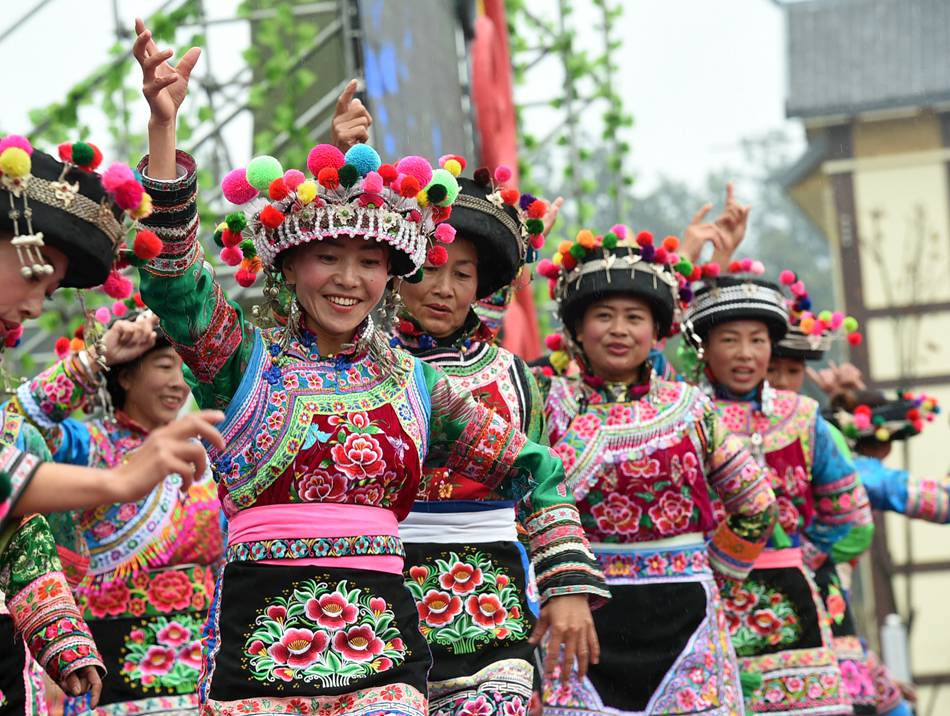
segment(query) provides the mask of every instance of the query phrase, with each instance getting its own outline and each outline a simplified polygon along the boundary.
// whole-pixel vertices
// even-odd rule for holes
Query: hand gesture
[[[736,251],[743,240],[746,232],[751,205],[741,205],[735,198],[733,184],[730,180],[726,186],[726,203],[721,214],[715,221],[716,226],[721,229],[726,243],[714,254],[714,260],[723,265],[731,261]]]
[[[159,50],[152,38],[151,31],[146,28],[142,18],[137,18],[135,22],[136,39],[132,51],[143,72],[143,93],[151,109],[150,122],[165,125],[174,124],[180,107],[186,97],[190,75],[202,51],[196,47],[189,49],[174,68],[167,61],[174,55],[171,49]]]
[[[225,448],[223,438],[214,426],[225,418],[221,411],[207,410],[191,414],[153,431],[139,448],[130,454],[128,461],[114,470],[120,478],[113,481],[119,493],[116,497],[115,502],[128,502],[142,498],[149,493],[154,486],[170,475],[177,474],[183,479],[181,489],[184,493],[193,482],[201,477],[207,468],[207,455],[204,448],[196,439],[203,439],[220,450]]]
[[[710,243],[714,246],[714,252],[722,251],[726,245],[727,239],[722,228],[713,223],[708,223],[704,221],[714,205],[707,203],[697,211],[683,235],[682,248],[682,253],[694,263],[698,262],[705,244]]]
[[[102,682],[97,667],[91,665],[75,670],[61,680],[59,684],[63,691],[71,696],[76,697],[86,693],[90,693],[90,707],[94,709],[97,705],[101,694]]]
[[[559,196],[548,205],[547,211],[543,218],[543,222],[544,228],[542,233],[545,238],[549,235],[555,224],[560,210],[564,202],[563,197]]]
[[[117,321],[108,329],[103,337],[105,349],[105,358],[109,366],[120,365],[133,360],[144,354],[154,346],[157,338],[156,330],[159,323],[159,318],[149,310],[139,316],[133,321],[123,320]],[[90,345],[89,351],[91,359],[95,360],[95,347]]]
[[[806,367],[806,374],[825,394],[832,398],[848,391],[864,390],[866,386],[861,371],[851,363],[845,363],[839,366],[833,361],[829,360],[828,366],[817,371],[810,366]]]
[[[359,99],[354,96],[358,88],[358,80],[353,79],[347,85],[337,101],[334,115],[331,124],[331,143],[344,152],[357,143],[366,143],[369,139],[369,129],[373,121],[369,112]]]
[[[551,632],[546,646],[544,666],[546,675],[550,677],[561,660],[561,679],[566,679],[576,660],[578,678],[583,679],[590,663],[599,664],[600,647],[586,595],[566,595],[552,598],[542,607],[540,617],[530,637],[530,644],[539,645],[546,632]]]

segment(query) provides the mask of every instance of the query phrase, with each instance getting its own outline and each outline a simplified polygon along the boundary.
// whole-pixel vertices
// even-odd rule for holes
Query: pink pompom
[[[785,269],[780,273],[779,278],[781,284],[789,286],[795,282],[796,278],[795,274],[790,270]]]
[[[765,270],[764,264],[760,261],[757,260],[752,262],[751,267],[751,273],[758,275],[764,275]]]
[[[806,289],[802,281],[796,281],[789,287],[792,294],[798,297],[802,296],[806,294]]]
[[[752,259],[748,258],[744,258],[739,261],[740,268],[742,272],[750,272],[752,268]]]
[[[855,426],[858,430],[865,430],[869,428],[871,423],[870,416],[866,413],[855,413],[853,417]]]
[[[257,278],[257,274],[247,269],[241,268],[235,274],[235,279],[239,285],[245,288],[248,288],[254,284]]]
[[[290,169],[285,172],[283,178],[285,184],[289,190],[294,191],[302,183],[306,180],[306,176],[302,171],[295,169]]]
[[[383,178],[377,171],[369,171],[363,179],[363,192],[378,193],[383,189]]]
[[[244,257],[243,253],[239,246],[231,246],[222,249],[219,255],[222,261],[229,266],[236,266],[241,263]]]
[[[108,192],[113,193],[117,191],[120,186],[135,179],[133,172],[127,165],[117,162],[110,165],[103,174],[101,178],[101,182],[104,189]]]
[[[239,205],[244,204],[250,201],[258,195],[258,190],[249,184],[246,177],[246,168],[239,168],[231,171],[223,178],[221,185],[222,191],[226,200],[233,204]]]
[[[111,315],[109,309],[106,307],[99,307],[95,312],[94,316],[97,321],[102,324],[106,324],[110,321]]]
[[[418,182],[420,187],[424,187],[428,185],[432,178],[432,169],[427,160],[420,156],[411,155],[400,159],[396,166],[397,171],[402,174],[414,177]]]
[[[456,231],[454,227],[446,223],[442,223],[437,226],[434,233],[436,239],[442,243],[447,244],[451,244],[455,239],[456,235]]]
[[[328,144],[318,144],[311,149],[307,159],[307,166],[315,178],[323,168],[330,167],[337,170],[345,164],[345,156],[336,146]]]
[[[618,239],[622,241],[626,238],[627,232],[627,226],[620,224],[616,224],[610,228],[610,232],[617,236]]]
[[[557,266],[549,259],[545,258],[539,261],[537,267],[537,271],[539,275],[545,278],[555,278],[558,274]]]
[[[811,332],[813,336],[821,336],[827,327],[823,321],[817,320],[814,324]]]
[[[509,181],[512,177],[512,171],[510,167],[502,164],[496,167],[494,174],[495,181],[500,184],[503,184]]]
[[[717,263],[711,262],[704,265],[702,269],[702,272],[705,277],[714,278],[718,277],[721,273],[721,266]]]
[[[842,325],[845,317],[843,313],[839,312],[834,312],[832,315],[831,323],[830,325],[833,330],[839,329]]]
[[[561,349],[563,345],[563,337],[559,334],[550,334],[545,337],[545,344],[548,349],[552,351],[556,351]]]
[[[0,140],[0,153],[10,147],[16,147],[25,151],[28,155],[32,154],[33,150],[32,146],[28,139],[27,139],[21,135],[9,135]]]
[[[118,186],[113,193],[116,204],[122,209],[126,211],[132,211],[140,206],[144,192],[143,187],[136,180],[131,179]]]
[[[102,286],[103,292],[108,296],[116,300],[123,300],[131,296],[133,287],[131,280],[114,270],[110,272]]]
[[[113,315],[117,317],[122,317],[127,315],[129,309],[125,303],[121,301],[116,301],[112,306],[111,310]]]
[[[532,248],[538,250],[542,248],[545,244],[545,237],[541,234],[535,234],[537,235],[532,235],[530,240]]]

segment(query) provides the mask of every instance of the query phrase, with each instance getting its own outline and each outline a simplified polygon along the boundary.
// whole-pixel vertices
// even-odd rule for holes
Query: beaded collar
[[[706,381],[703,386],[703,390],[714,399],[735,402],[745,402],[751,405],[754,412],[758,412],[767,417],[771,417],[774,413],[775,403],[775,389],[765,380],[753,390],[741,395],[732,392],[724,385],[715,381],[707,366],[705,374]],[[755,422],[751,420],[750,425],[751,432],[749,438],[751,447],[750,451],[758,464],[761,466],[765,466],[764,441],[763,435],[754,429]]]
[[[418,321],[406,311],[401,312],[395,328],[395,334],[390,341],[391,346],[404,348],[410,351],[424,350],[438,347],[443,348],[453,348],[459,350],[467,350],[475,343],[494,343],[495,335],[482,321],[473,308],[470,308],[462,327],[448,336],[440,338],[435,337],[425,332]]]
[[[650,394],[655,385],[656,375],[649,360],[641,366],[639,377],[631,383],[607,381],[586,371],[581,373],[581,378],[586,389],[580,412],[585,412],[587,404],[598,402],[628,402],[637,401]],[[593,400],[594,395],[598,396],[600,400]]]
[[[340,351],[334,354],[323,355],[319,352],[317,336],[307,328],[302,319],[295,330],[290,331],[285,327],[276,329],[274,336],[278,339],[269,345],[270,356],[276,357],[282,354],[288,356],[315,362],[322,361],[330,361],[341,364],[358,361],[368,353],[375,337],[376,329],[371,317],[367,317],[357,328],[352,341],[343,345]]]

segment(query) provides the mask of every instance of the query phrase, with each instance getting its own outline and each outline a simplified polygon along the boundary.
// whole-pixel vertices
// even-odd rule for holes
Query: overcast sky
[[[630,161],[641,187],[648,188],[661,174],[697,185],[710,170],[739,163],[738,139],[785,125],[783,106],[786,80],[783,13],[772,0],[731,0],[722,3],[705,0],[624,0],[625,13],[618,35],[624,38],[620,82],[627,108],[635,115]],[[5,100],[0,108],[0,127],[7,131],[29,129],[28,110],[62,98],[64,92],[102,63],[115,39],[112,0],[49,0],[35,16],[0,42],[0,66],[4,67]],[[223,75],[237,63],[248,36],[244,23],[215,25],[208,38],[216,71]],[[119,13],[130,28],[135,14],[147,14],[163,3],[156,0],[117,0]],[[4,3],[0,34],[5,33],[15,20],[42,0]],[[232,15],[237,0],[207,0],[211,18]],[[232,131],[233,142],[242,143],[249,125],[238,123]],[[539,7],[554,0],[536,0]],[[240,148],[235,157],[239,162],[243,153]]]

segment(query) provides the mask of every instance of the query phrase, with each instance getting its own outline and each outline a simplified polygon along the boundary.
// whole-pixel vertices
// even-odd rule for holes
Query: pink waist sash
[[[403,550],[398,535],[398,524],[394,513],[386,509],[360,505],[325,503],[297,503],[252,507],[238,512],[229,520],[227,561],[254,561],[269,564],[289,564],[352,568],[403,574]]]
[[[803,568],[803,558],[801,548],[773,549],[765,549],[756,560],[753,569],[799,568]]]

